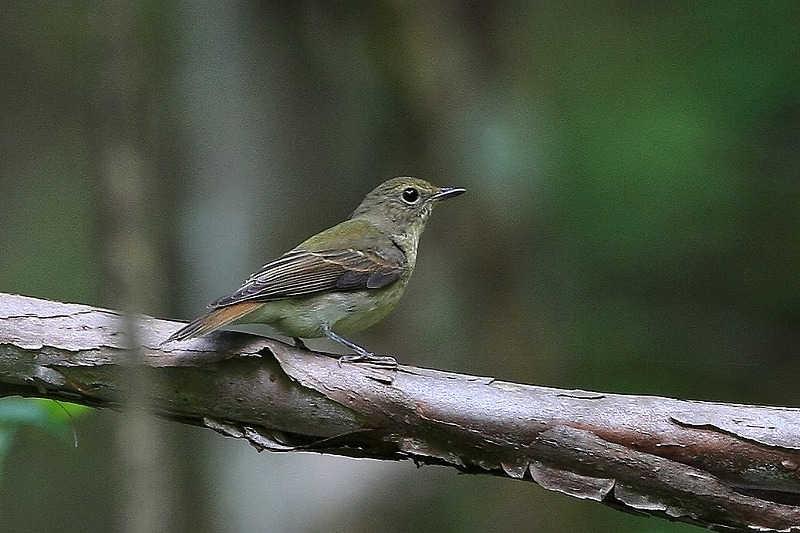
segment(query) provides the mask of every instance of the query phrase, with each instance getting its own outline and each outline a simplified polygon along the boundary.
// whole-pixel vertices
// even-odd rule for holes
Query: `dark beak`
[[[431,198],[432,201],[439,201],[451,198],[459,195],[467,191],[466,189],[458,187],[444,187],[439,190],[439,192],[435,193]]]

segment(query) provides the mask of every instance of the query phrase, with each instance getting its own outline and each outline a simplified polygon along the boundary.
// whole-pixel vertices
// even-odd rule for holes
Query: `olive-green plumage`
[[[278,332],[296,339],[326,336],[355,350],[359,355],[346,357],[350,360],[380,359],[339,335],[353,333],[369,327],[385,317],[397,304],[414,269],[419,239],[435,203],[465,192],[463,188],[438,188],[419,178],[399,177],[386,181],[370,192],[347,220],[313,236],[274,261],[268,263],[248,278],[238,290],[213,302],[208,313],[185,326],[164,342],[180,341],[203,335],[231,323],[263,323],[272,325]]]

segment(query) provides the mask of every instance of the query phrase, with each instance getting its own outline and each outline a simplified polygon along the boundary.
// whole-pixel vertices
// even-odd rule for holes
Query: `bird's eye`
[[[419,193],[417,189],[412,187],[407,187],[409,188],[404,189],[402,193],[402,200],[408,204],[415,204],[419,199]]]

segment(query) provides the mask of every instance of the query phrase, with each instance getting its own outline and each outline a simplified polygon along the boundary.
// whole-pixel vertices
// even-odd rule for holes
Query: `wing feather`
[[[378,289],[398,280],[408,270],[408,262],[404,253],[397,246],[393,246],[386,251],[346,249],[315,251],[296,249],[265,265],[250,277],[238,290],[215,301],[208,307],[215,308],[224,307],[247,301],[265,301],[302,296],[322,292],[336,290],[359,290]]]

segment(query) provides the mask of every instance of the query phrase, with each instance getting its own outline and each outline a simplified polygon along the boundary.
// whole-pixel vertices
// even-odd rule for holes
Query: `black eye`
[[[412,187],[407,187],[409,188],[404,189],[402,193],[402,197],[403,201],[409,204],[413,204],[417,202],[419,198],[419,193],[417,189]]]

